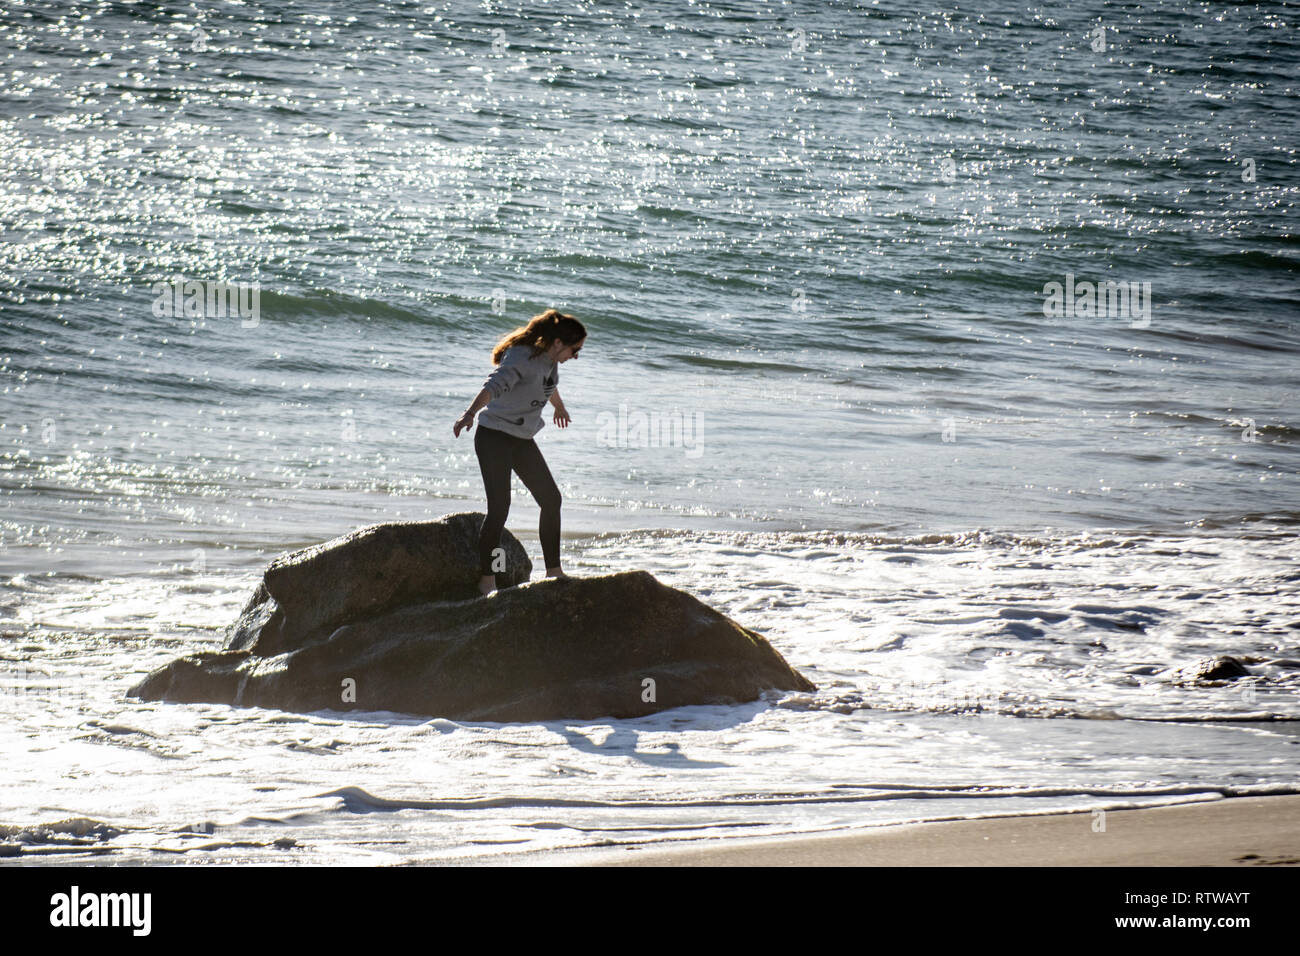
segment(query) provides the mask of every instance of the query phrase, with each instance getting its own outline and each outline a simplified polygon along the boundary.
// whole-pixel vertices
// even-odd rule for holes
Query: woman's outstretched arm
[[[462,429],[468,429],[473,423],[477,412],[491,400],[492,395],[485,386],[477,395],[468,409],[455,423],[453,429],[454,437],[458,437],[459,433]]]

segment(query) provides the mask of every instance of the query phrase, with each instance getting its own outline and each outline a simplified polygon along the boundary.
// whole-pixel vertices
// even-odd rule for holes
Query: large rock
[[[369,526],[312,547],[281,555],[268,566],[261,582],[228,634],[227,650],[251,650],[262,656],[274,655],[322,639],[344,624],[416,601],[463,600],[478,596],[478,533],[484,516],[480,513],[456,513],[437,520],[388,523]],[[498,587],[511,587],[528,580],[533,567],[523,547],[511,533],[504,530],[501,540],[505,570],[497,574]]]
[[[516,721],[636,717],[676,706],[752,702],[766,690],[815,691],[763,637],[643,571],[579,578],[548,579],[502,590],[486,598],[452,599],[454,588],[430,600],[429,579],[406,567],[407,558],[385,555],[385,546],[429,558],[413,542],[427,539],[394,525],[370,528],[274,562],[223,651],[193,654],[158,669],[129,691],[141,699],[220,703],[290,710],[387,710],[464,720]],[[476,580],[474,555],[460,555],[472,577]],[[457,515],[446,520],[455,526],[472,516]],[[441,567],[449,569],[455,560],[444,557]]]

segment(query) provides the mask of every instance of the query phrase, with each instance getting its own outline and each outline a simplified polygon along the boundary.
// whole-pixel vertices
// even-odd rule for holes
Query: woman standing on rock
[[[533,437],[543,428],[542,412],[548,401],[555,407],[554,422],[560,428],[567,427],[571,420],[558,391],[558,365],[578,355],[587,334],[583,324],[573,316],[551,309],[534,316],[526,326],[514,330],[496,343],[491,356],[495,368],[465,413],[453,425],[454,436],[473,425],[477,413],[482,409],[474,441],[487,496],[487,511],[479,535],[480,592],[485,595],[497,587],[492,563],[509,510],[511,495],[510,476],[513,469],[537,501],[541,509],[539,529],[547,576],[560,576],[560,492]]]

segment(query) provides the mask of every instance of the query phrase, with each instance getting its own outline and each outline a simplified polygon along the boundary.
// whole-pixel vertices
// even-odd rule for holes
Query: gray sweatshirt
[[[483,383],[492,398],[479,414],[478,421],[480,425],[524,439],[531,439],[543,428],[542,413],[558,382],[558,363],[544,354],[531,358],[532,348],[526,344],[509,348],[503,356],[501,363]]]

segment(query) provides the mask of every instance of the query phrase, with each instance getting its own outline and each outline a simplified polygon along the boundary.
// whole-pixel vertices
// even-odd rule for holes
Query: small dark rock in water
[[[233,627],[225,648],[229,650],[248,650],[267,657],[325,637],[342,624],[414,602],[470,599],[478,596],[478,532],[484,516],[480,513],[457,513],[436,520],[372,525],[318,545],[280,556],[267,567],[260,584]],[[501,536],[504,570],[497,573],[498,587],[512,587],[530,579],[533,566],[520,542],[507,530]]]
[[[364,555],[331,556],[330,548],[356,549],[356,535],[273,562],[223,652],[199,652],[158,669],[129,691],[142,699],[221,703],[299,711],[333,710],[396,711],[461,720],[514,721],[635,717],[683,705],[748,703],[767,690],[816,690],[763,638],[683,592],[664,585],[644,570],[592,577],[549,579],[461,600],[477,581],[476,540],[477,516],[456,515],[444,520],[453,526],[435,540],[463,539],[450,556],[431,557],[405,533],[372,528]],[[423,577],[405,567],[415,551],[439,570]],[[432,581],[455,582],[431,597]],[[312,566],[285,578],[284,567]],[[397,557],[385,557],[384,543],[401,551]],[[392,587],[393,579],[420,584]]]
[[[1243,677],[1251,676],[1249,671],[1236,658],[1225,656],[1202,660],[1172,671],[1170,675],[1175,684],[1208,684],[1231,681]]]

